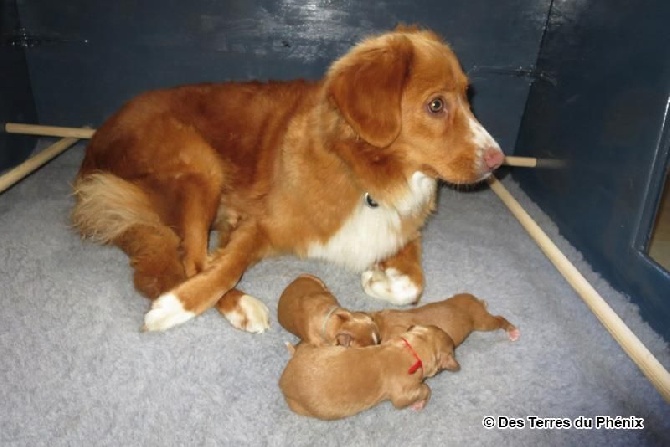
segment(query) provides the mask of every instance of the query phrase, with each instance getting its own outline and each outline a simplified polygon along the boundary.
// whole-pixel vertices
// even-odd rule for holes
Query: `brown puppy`
[[[164,330],[182,323],[214,306],[236,327],[251,332],[261,332],[268,328],[268,309],[261,301],[235,288],[248,267],[269,256],[287,254],[329,260],[360,272],[365,293],[395,304],[416,303],[423,289],[421,262],[421,227],[434,208],[439,179],[458,184],[475,183],[488,177],[505,159],[497,143],[473,116],[468,103],[468,81],[454,53],[435,33],[413,27],[400,28],[362,41],[333,63],[321,81],[231,82],[191,85],[147,92],[130,101],[98,128],[89,144],[75,183],[74,226],[82,235],[100,243],[116,245],[129,255],[136,289],[154,301],[144,320],[146,331]],[[211,229],[220,231],[219,249],[208,258],[208,240]]]
[[[439,327],[450,335],[455,346],[459,346],[472,331],[492,331],[498,329],[505,329],[510,340],[515,341],[520,337],[520,331],[503,317],[491,315],[486,308],[486,303],[470,294],[462,293],[445,300],[406,310],[387,309],[372,313],[373,320],[377,323],[380,333],[383,342],[404,332],[413,325],[433,325]]]
[[[281,296],[278,303],[278,320],[282,327],[300,338],[304,342],[319,346],[334,345],[361,347],[379,343],[379,333],[376,325],[368,314],[361,312],[352,312],[341,307],[337,300],[320,279],[310,275],[301,275],[286,287]]]
[[[458,370],[459,366],[454,357],[453,342],[445,332],[434,326],[415,326],[405,333],[383,344],[364,348],[347,348],[339,346],[316,347],[312,345],[302,344],[298,346],[280,378],[279,385],[290,408],[298,414],[326,420],[338,419],[353,415],[370,408],[383,401],[390,400],[397,409],[412,405],[416,409],[421,409],[426,405],[431,393],[430,389],[424,382],[425,378],[431,377],[443,369]]]

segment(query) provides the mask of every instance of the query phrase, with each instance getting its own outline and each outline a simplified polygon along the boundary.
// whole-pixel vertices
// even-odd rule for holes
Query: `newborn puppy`
[[[487,311],[485,302],[470,294],[462,293],[442,301],[407,310],[396,310],[388,309],[372,313],[372,317],[379,329],[382,342],[404,332],[413,325],[433,325],[439,327],[450,335],[455,346],[459,346],[472,331],[491,331],[504,328],[510,340],[515,341],[520,337],[520,331],[506,319],[500,316],[493,316]]]
[[[286,287],[278,302],[278,321],[285,329],[298,337],[305,342],[319,346],[330,345],[339,345],[357,347],[362,347],[379,343],[380,338],[377,326],[369,315],[361,312],[352,312],[339,306],[338,302],[322,281],[312,275],[302,275]]]
[[[347,348],[340,346],[317,347],[312,345],[302,344],[298,346],[280,378],[279,385],[290,408],[298,414],[325,420],[334,420],[353,415],[370,408],[383,401],[390,400],[397,409],[412,405],[417,410],[425,406],[431,394],[430,388],[424,383],[424,379],[432,376],[443,369],[458,370],[459,366],[454,357],[453,342],[445,332],[434,326],[415,326],[408,331],[382,344],[363,348]]]

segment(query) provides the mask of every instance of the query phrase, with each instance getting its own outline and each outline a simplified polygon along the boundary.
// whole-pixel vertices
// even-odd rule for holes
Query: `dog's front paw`
[[[186,311],[180,299],[174,293],[166,293],[157,298],[153,303],[149,312],[145,315],[144,322],[143,331],[162,331],[183,323],[189,320],[195,316],[195,312]]]
[[[221,312],[226,319],[236,328],[252,333],[261,333],[269,328],[269,310],[261,301],[251,296],[244,294],[239,299],[236,306],[232,310],[225,312]]]
[[[374,269],[363,272],[361,276],[362,285],[366,293],[372,297],[388,301],[394,304],[403,305],[415,303],[418,299],[421,291],[418,285],[414,283],[410,277],[401,273],[396,269],[391,267],[384,270],[378,269]]]

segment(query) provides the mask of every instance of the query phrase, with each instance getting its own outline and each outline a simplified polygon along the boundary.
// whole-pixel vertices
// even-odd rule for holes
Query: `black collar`
[[[371,196],[370,194],[366,192],[364,196],[364,198],[365,202],[368,207],[373,209],[378,207],[379,205]]]

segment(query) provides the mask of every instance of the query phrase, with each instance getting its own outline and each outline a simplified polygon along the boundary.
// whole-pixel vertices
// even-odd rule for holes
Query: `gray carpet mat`
[[[322,422],[293,414],[286,406],[277,383],[289,356],[283,342],[296,340],[276,322],[277,299],[285,286],[303,271],[322,277],[344,306],[360,310],[375,310],[388,306],[365,295],[359,284],[359,275],[329,264],[286,257],[264,261],[245,274],[240,288],[264,301],[271,311],[271,329],[259,336],[235,330],[213,309],[183,326],[161,333],[139,333],[149,302],[135,293],[126,256],[117,249],[84,242],[69,228],[68,215],[73,202],[69,187],[83,155],[81,143],[0,196],[0,446],[127,446],[218,445],[325,446],[538,445],[641,446],[670,446],[670,408],[490,190],[464,192],[441,188],[439,208],[425,229],[423,263],[427,280],[423,302],[436,301],[465,290],[487,300],[491,312],[503,315],[521,329],[521,339],[512,344],[502,332],[473,334],[455,353],[463,368],[458,373],[443,372],[428,381],[433,396],[424,411],[396,410],[388,401],[360,415],[336,422]],[[508,178],[503,181],[667,369],[670,364],[669,346],[639,318],[636,307],[596,275],[558,234],[555,227]],[[643,430],[585,429],[530,429],[531,416],[595,420],[597,416],[645,418]],[[521,419],[524,428],[483,428],[484,417],[493,416],[497,423]]]

